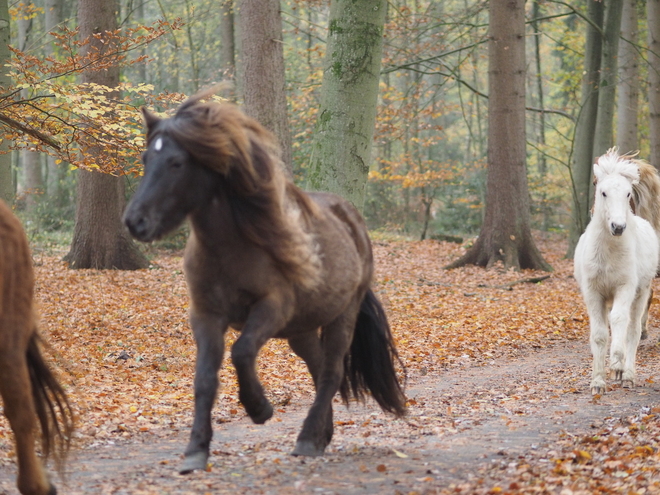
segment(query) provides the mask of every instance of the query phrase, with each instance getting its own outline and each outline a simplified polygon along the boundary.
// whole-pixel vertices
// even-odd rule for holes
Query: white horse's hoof
[[[197,452],[186,456],[182,465],[178,472],[181,474],[188,474],[196,470],[205,470],[207,466],[208,454],[204,452]]]
[[[592,396],[600,395],[604,395],[606,391],[606,387],[602,386],[603,387],[596,386],[592,386],[591,388],[591,392]]]

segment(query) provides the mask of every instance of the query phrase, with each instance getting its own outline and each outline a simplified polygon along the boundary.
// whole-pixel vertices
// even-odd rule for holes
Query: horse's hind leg
[[[222,362],[224,351],[224,336],[227,326],[226,320],[210,315],[199,315],[191,314],[191,323],[197,347],[197,357],[194,384],[195,396],[194,419],[189,442],[185,452],[185,459],[180,470],[181,475],[194,471],[206,469],[212,435],[211,412],[217,396],[217,391],[219,383],[217,374]]]
[[[643,329],[644,315],[648,300],[651,293],[650,288],[641,290],[632,305],[631,310],[631,318],[626,335],[625,346],[625,355],[624,368],[622,374],[622,386],[627,387],[634,387],[636,372],[636,356]]]
[[[323,360],[323,351],[321,345],[321,340],[316,332],[308,332],[289,339],[289,344],[292,350],[300,357],[304,360],[311,374],[316,389],[318,392],[318,382],[321,371],[321,367]],[[327,416],[325,420],[325,430],[323,434],[328,444],[330,442],[333,434],[332,411],[331,406],[327,411]]]
[[[15,438],[18,469],[17,486],[22,495],[54,495],[56,491],[49,481],[41,462],[35,452],[35,440],[36,422],[35,409],[31,392],[31,387],[25,354],[14,350],[2,349],[0,353],[0,394],[3,400],[5,415],[9,422]]]
[[[317,390],[315,399],[309,411],[297,440],[293,455],[318,456],[322,455],[330,441],[333,432],[332,417],[332,400],[339,389],[344,375],[344,359],[350,347],[357,314],[357,307],[345,312],[335,320],[323,328],[323,338],[322,342],[323,356],[322,365],[317,382]]]
[[[637,298],[635,297],[636,289],[632,288],[624,287],[615,295],[610,314],[611,345],[610,354],[610,369],[613,373],[616,381],[622,382],[624,370],[626,365],[628,350],[628,340],[629,328],[633,324],[631,314]],[[636,338],[639,339],[639,333]]]
[[[642,327],[641,335],[640,339],[645,340],[648,336],[648,325],[649,313],[653,298],[653,290],[651,289],[649,293],[643,314],[641,327]]]

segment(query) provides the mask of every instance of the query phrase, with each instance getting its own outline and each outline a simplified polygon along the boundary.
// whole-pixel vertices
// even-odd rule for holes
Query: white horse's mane
[[[594,167],[594,171],[597,181],[602,181],[605,177],[613,175],[620,175],[630,180],[633,185],[639,182],[640,175],[639,166],[635,162],[630,155],[619,155],[617,146],[608,150],[605,154],[599,157]]]

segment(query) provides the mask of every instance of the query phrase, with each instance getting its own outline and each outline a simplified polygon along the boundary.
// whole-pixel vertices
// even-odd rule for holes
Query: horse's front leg
[[[262,424],[272,417],[273,407],[265,396],[263,388],[258,378],[256,367],[256,361],[258,353],[262,346],[280,330],[284,327],[286,319],[283,309],[288,306],[275,298],[264,298],[252,307],[245,324],[241,330],[241,334],[232,347],[231,353],[232,361],[237,373],[239,388],[239,399],[255,424]]]
[[[604,394],[606,390],[606,380],[605,363],[607,350],[608,338],[607,307],[604,300],[599,294],[592,294],[584,297],[589,316],[590,324],[590,345],[593,359],[592,366],[592,378],[590,386],[593,395]]]
[[[316,396],[305,420],[294,449],[292,455],[317,456],[322,456],[332,437],[333,432],[332,415],[332,400],[340,388],[344,375],[344,359],[350,347],[352,341],[358,310],[357,306],[346,311],[331,323],[323,327],[323,336],[322,340],[323,358],[321,370],[317,382]]]
[[[184,474],[197,470],[206,469],[209,453],[209,448],[212,436],[211,412],[217,396],[218,384],[218,371],[222,363],[224,351],[224,338],[228,323],[226,318],[211,314],[199,314],[193,311],[190,320],[197,348],[197,356],[194,383],[195,398],[194,417],[189,443],[185,451],[185,458],[179,473]]]
[[[636,372],[636,355],[643,330],[644,320],[646,311],[646,318],[648,318],[648,303],[651,293],[650,284],[639,291],[631,307],[631,316],[628,331],[627,329],[625,344],[625,358],[624,367],[622,375],[622,386],[627,387],[634,387]]]
[[[610,368],[614,375],[616,381],[622,382],[628,351],[628,347],[627,343],[629,328],[631,324],[631,314],[635,299],[636,293],[636,287],[623,286],[616,294],[613,301],[609,319],[612,339],[610,351]]]

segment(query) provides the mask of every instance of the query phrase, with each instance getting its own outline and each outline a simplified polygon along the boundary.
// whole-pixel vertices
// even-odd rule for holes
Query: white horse
[[[591,389],[592,394],[603,394],[606,389],[605,360],[608,340],[608,325],[611,332],[610,369],[623,386],[634,386],[636,355],[642,329],[642,320],[659,260],[659,244],[657,235],[650,223],[632,212],[633,187],[639,180],[640,173],[638,165],[632,160],[618,155],[614,148],[598,159],[594,167],[596,183],[596,193],[592,220],[579,240],[575,253],[574,264],[574,274],[583,296],[589,314],[591,331],[590,341],[593,358]]]

